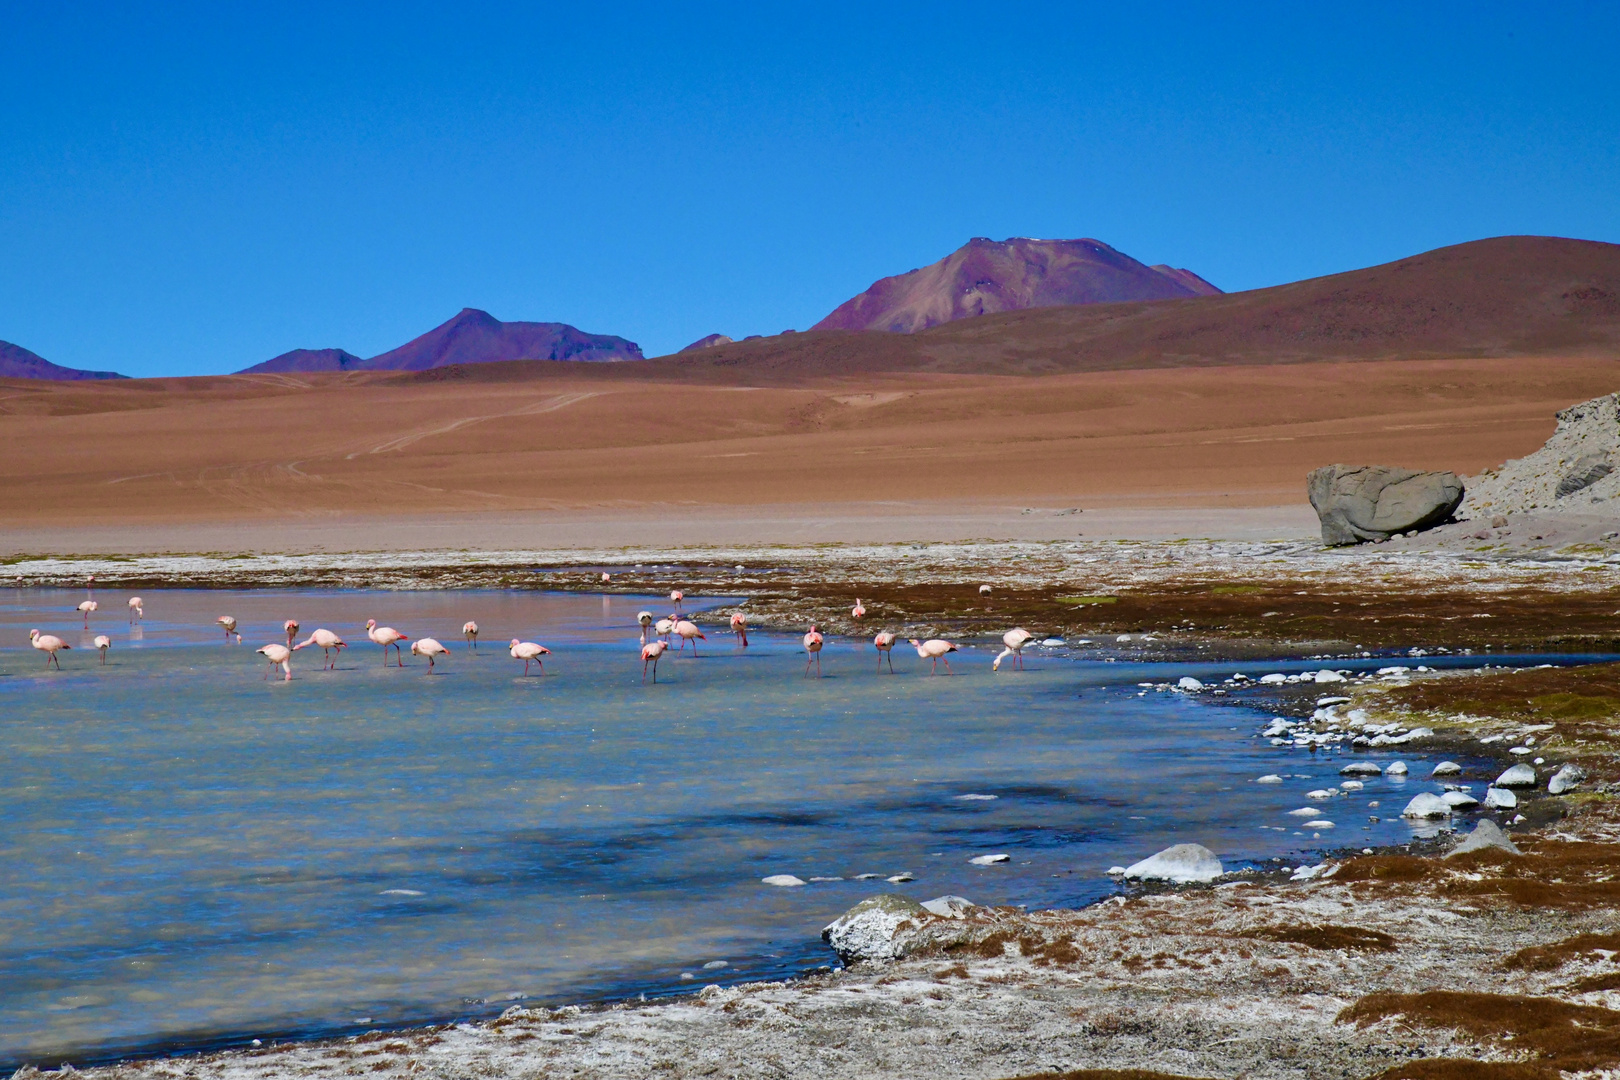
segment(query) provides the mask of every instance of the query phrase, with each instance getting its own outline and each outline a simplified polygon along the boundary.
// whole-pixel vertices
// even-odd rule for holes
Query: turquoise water
[[[75,1059],[484,1014],[526,997],[549,1001],[687,990],[707,982],[783,975],[830,962],[819,928],[860,898],[882,890],[1034,906],[1085,903],[1115,889],[1103,872],[1178,841],[1201,841],[1232,865],[1410,836],[1392,800],[1382,812],[1338,801],[1336,835],[1311,836],[1286,815],[1309,789],[1333,783],[1345,758],[1279,750],[1254,736],[1270,713],[1171,694],[1136,695],[1138,680],[1301,669],[1309,664],[1144,665],[1032,651],[1026,673],[990,673],[990,647],[958,653],[955,678],[932,678],[914,653],[896,649],[896,675],[880,674],[869,643],[829,640],[822,679],[805,678],[797,637],[755,634],[746,652],[713,629],[700,658],[666,656],[656,685],[642,685],[635,612],[668,605],[645,598],[502,592],[146,591],[146,623],[131,631],[121,595],[105,596],[91,629],[115,638],[105,667],[79,628],[78,592],[17,589],[0,595],[0,814],[0,1062]],[[281,640],[284,618],[339,631],[352,645],[328,673],[317,649],[295,653],[293,682],[266,681],[256,645]],[[453,651],[430,677],[421,661],[389,668],[362,629],[366,618],[443,640]],[[524,676],[504,645],[514,635],[552,647],[544,678]],[[57,674],[26,643],[33,626],[74,644]],[[1357,798],[1402,800],[1427,783],[1378,779]],[[786,889],[760,884],[771,874],[845,879]],[[214,618],[237,616],[245,643],[225,645]],[[475,654],[457,630],[470,617],[484,628]],[[1008,863],[973,867],[970,857],[1003,851]],[[908,873],[910,884],[853,879]],[[1430,759],[1406,752],[1416,778]],[[1251,782],[1276,771],[1283,785]]]

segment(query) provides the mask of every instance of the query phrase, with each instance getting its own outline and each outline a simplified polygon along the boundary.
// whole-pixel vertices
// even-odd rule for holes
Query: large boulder
[[[1324,543],[1335,546],[1385,539],[1394,534],[1429,528],[1448,520],[1464,498],[1462,480],[1453,472],[1427,472],[1392,467],[1331,465],[1318,468],[1308,475],[1309,500],[1319,516]]]
[[[905,943],[897,938],[904,930],[913,929],[930,917],[928,910],[914,900],[900,894],[882,894],[864,900],[824,928],[822,937],[846,963],[868,960],[891,960],[905,954]]]
[[[1221,876],[1224,870],[1217,856],[1207,848],[1192,842],[1172,846],[1126,868],[1123,875],[1128,879],[1167,881],[1176,884],[1207,883]]]

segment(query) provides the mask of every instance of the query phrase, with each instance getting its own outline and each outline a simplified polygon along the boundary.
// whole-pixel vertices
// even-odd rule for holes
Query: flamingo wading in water
[[[287,648],[292,649],[300,624],[295,620],[289,619],[284,622],[283,627],[287,636]]]
[[[140,622],[144,615],[143,604],[142,598],[138,596],[129,597],[128,603],[129,615],[129,622],[132,624]]]
[[[880,631],[874,636],[873,643],[878,653],[879,659],[879,671],[881,672],[885,657],[888,657],[888,667],[891,674],[893,673],[892,660],[892,650],[897,639],[897,635],[889,631]]]
[[[241,636],[237,631],[237,621],[233,616],[223,615],[215,620],[223,629],[228,644],[234,634],[238,645],[241,641]]]
[[[680,606],[684,598],[684,593],[679,589],[670,591],[669,597],[677,612],[680,613]]]
[[[656,683],[656,671],[658,658],[665,652],[668,646],[666,642],[656,639],[641,647],[641,657],[643,661],[643,683],[646,683],[647,669],[649,662],[652,666],[653,682]]]
[[[1022,648],[1034,639],[1034,635],[1020,627],[1010,630],[1003,635],[1003,640],[1006,647],[993,661],[993,670],[998,670],[1003,660],[1010,655],[1014,657],[1013,667],[1017,670],[1023,670]]]
[[[746,648],[748,644],[746,631],[747,625],[745,616],[740,610],[730,616],[730,629],[737,637],[741,646]]]
[[[696,640],[706,640],[706,636],[702,633],[696,624],[684,619],[676,622],[673,632],[682,639],[680,650],[683,651],[686,643],[692,642],[695,656],[697,655]]]
[[[462,632],[464,637],[469,643],[471,648],[476,652],[476,645],[479,628],[478,624],[474,621],[469,620],[463,625]]]
[[[93,640],[94,647],[98,649],[100,653],[100,664],[105,666],[107,653],[112,641],[108,635],[97,635]]]
[[[54,663],[57,670],[61,670],[57,654],[58,650],[68,650],[72,648],[62,639],[54,635],[43,634],[37,629],[31,629],[30,634],[31,647],[48,653],[47,664],[47,669]]]
[[[523,659],[525,666],[525,676],[527,676],[531,660],[539,665],[541,675],[544,676],[543,661],[542,656],[550,654],[550,650],[533,642],[523,642],[515,638],[510,641],[509,652],[513,659]]]
[[[290,658],[292,649],[278,643],[270,643],[255,651],[265,656],[269,662],[269,667],[265,675],[266,681],[278,666],[284,671],[284,681],[290,681]]]
[[[293,647],[292,652],[312,645],[322,648],[326,659],[326,670],[335,669],[335,662],[332,658],[332,653],[335,649],[341,656],[341,649],[346,647],[346,642],[333,632],[323,628],[318,628],[312,632],[309,638]]]
[[[819,656],[824,644],[823,635],[818,632],[816,627],[813,623],[808,633],[804,634],[803,643],[807,653],[807,662],[804,675],[808,676],[812,658],[815,664],[818,678],[821,678],[821,668]]]
[[[449,655],[449,650],[434,638],[425,637],[412,642],[411,649],[413,655],[424,656],[429,659],[429,674],[434,674],[435,658],[439,655]]]
[[[914,646],[917,650],[919,657],[933,661],[932,673],[937,675],[937,668],[939,661],[943,659],[947,670],[947,674],[953,674],[950,667],[947,654],[954,651],[958,651],[956,644],[940,639],[930,639],[924,642],[916,639],[910,639],[910,644]]]
[[[77,605],[77,610],[84,616],[84,629],[88,630],[88,621],[90,614],[98,610],[99,606],[98,602],[91,600],[86,600]]]
[[[408,636],[401,633],[391,627],[379,627],[374,619],[368,619],[366,626],[368,636],[373,642],[382,646],[384,666],[386,666],[387,651],[391,646],[395,649],[399,667],[403,667],[402,660],[402,652],[399,642],[409,640]]]
[[[647,643],[649,631],[652,627],[654,622],[654,615],[649,611],[643,610],[638,613],[637,617],[637,621],[640,627],[640,640],[643,645]]]

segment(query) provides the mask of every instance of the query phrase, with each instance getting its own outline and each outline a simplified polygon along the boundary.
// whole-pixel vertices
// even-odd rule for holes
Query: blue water
[[[953,892],[983,904],[1075,905],[1114,890],[1104,871],[1179,841],[1204,842],[1231,866],[1280,858],[1293,865],[1325,847],[1400,842],[1412,835],[1396,815],[1433,760],[1408,751],[1413,780],[1383,780],[1323,808],[1339,827],[1317,836],[1286,815],[1309,789],[1331,785],[1346,757],[1276,749],[1254,736],[1271,713],[1158,692],[1138,697],[1137,681],[1302,669],[1319,664],[1151,665],[1032,653],[1027,672],[991,674],[989,647],[957,654],[954,677],[929,677],[927,663],[898,648],[890,677],[866,642],[828,641],[821,679],[805,678],[797,637],[754,634],[746,652],[713,630],[700,658],[666,656],[656,685],[642,684],[634,613],[668,601],[512,592],[147,591],[145,624],[127,626],[122,594],[104,596],[91,630],[115,637],[104,667],[72,611],[83,593],[19,589],[0,595],[0,866],[0,1062],[95,1056],[483,1014],[525,997],[549,1001],[685,990],[709,981],[784,975],[830,961],[819,928],[867,894],[896,889],[921,899]],[[256,645],[279,640],[284,618],[336,630],[352,644],[329,673],[316,649],[295,653],[293,682],[268,681]],[[453,651],[430,677],[421,661],[388,668],[362,630],[365,618],[443,640]],[[514,635],[552,647],[544,678],[524,675],[504,645]],[[33,626],[74,644],[58,674],[26,643]],[[760,884],[770,874],[844,878],[786,890]],[[236,615],[246,642],[226,645],[214,617]],[[457,629],[470,617],[484,627],[477,652],[467,649]],[[1009,863],[977,868],[968,859],[1000,851]],[[1265,772],[1285,774],[1283,785],[1253,784]],[[912,883],[852,879],[907,873]]]

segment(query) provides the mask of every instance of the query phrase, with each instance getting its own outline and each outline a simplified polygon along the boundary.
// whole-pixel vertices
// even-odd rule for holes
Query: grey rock
[[[1447,791],[1439,797],[1454,810],[1474,808],[1479,805],[1479,800],[1466,792],[1460,791]]]
[[[1548,792],[1553,795],[1561,795],[1572,789],[1585,779],[1585,771],[1578,766],[1571,764],[1567,764],[1562,767],[1548,780]]]
[[[1349,776],[1373,776],[1381,774],[1382,770],[1379,766],[1371,762],[1355,762],[1340,768],[1340,775]]]
[[[1606,454],[1598,453],[1589,453],[1576,460],[1570,470],[1561,477],[1555,489],[1555,498],[1563,498],[1589,487],[1610,474],[1614,469]]]
[[[1428,472],[1392,467],[1331,465],[1310,472],[1307,485],[1310,502],[1319,516],[1324,544],[1338,546],[1387,539],[1398,533],[1419,531],[1447,521],[1465,497],[1462,480],[1453,472]]]
[[[1414,819],[1425,819],[1446,817],[1451,814],[1452,808],[1444,799],[1432,793],[1424,792],[1415,796],[1403,810],[1402,817]]]
[[[1467,496],[1457,516],[1472,519],[1490,518],[1493,525],[1506,514],[1570,510],[1596,499],[1608,501],[1620,494],[1620,471],[1613,468],[1620,459],[1620,396],[1609,394],[1558,411],[1556,430],[1543,447],[1522,458],[1516,459],[1466,480]],[[1570,498],[1578,492],[1582,499]]]
[[[1434,766],[1430,776],[1441,776],[1456,775],[1460,774],[1462,770],[1460,765],[1456,763],[1448,761],[1443,761]]]
[[[1494,821],[1487,818],[1479,821],[1474,830],[1444,857],[1448,858],[1478,850],[1495,848],[1516,855],[1522,854],[1507,835]]]
[[[927,911],[935,915],[952,919],[962,919],[967,911],[977,906],[965,898],[954,895],[948,894],[922,902],[922,907]]]
[[[1520,763],[1512,766],[1503,772],[1495,782],[1496,786],[1505,788],[1520,787],[1534,787],[1537,783],[1537,775],[1535,769],[1528,764]]]
[[[1486,789],[1484,800],[1484,806],[1488,809],[1512,809],[1517,807],[1518,799],[1515,793],[1508,789],[1491,786]]]
[[[896,935],[905,928],[916,925],[930,916],[927,908],[908,897],[896,894],[882,894],[862,901],[823,929],[822,938],[846,963],[867,960],[891,960],[903,955],[903,943],[896,941]]]
[[[1160,880],[1178,884],[1210,881],[1220,876],[1224,871],[1221,863],[1212,851],[1198,844],[1185,843],[1172,846],[1126,868],[1123,875],[1128,879]]]

